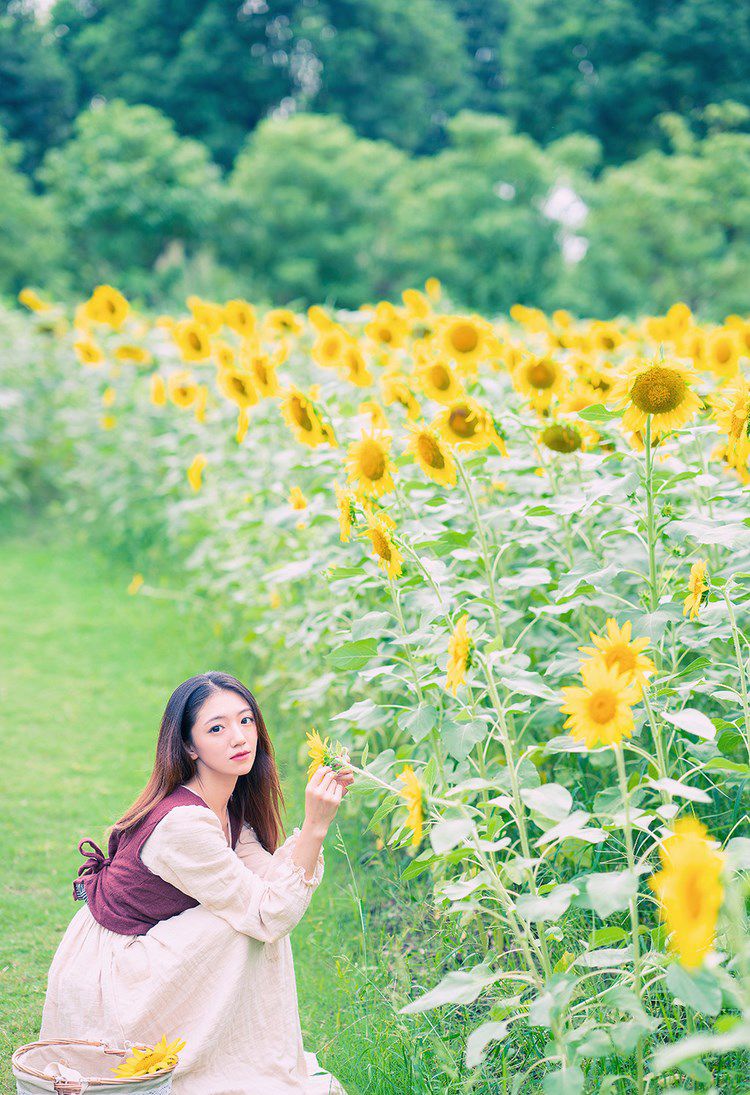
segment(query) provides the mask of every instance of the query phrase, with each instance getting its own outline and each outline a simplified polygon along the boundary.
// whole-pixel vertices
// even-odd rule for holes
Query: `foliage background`
[[[569,0],[562,8],[545,0],[309,0],[186,0],[178,5],[150,0],[60,0],[50,5],[4,0],[0,22],[0,234],[10,241],[0,269],[0,292],[13,296],[26,283],[57,294],[88,292],[95,283],[115,282],[140,303],[175,302],[189,290],[221,297],[231,280],[234,294],[299,307],[320,300],[351,308],[373,298],[396,299],[403,288],[439,276],[460,308],[503,309],[515,302],[597,316],[663,309],[682,298],[703,318],[720,319],[747,298],[750,191],[750,8],[724,1]]]

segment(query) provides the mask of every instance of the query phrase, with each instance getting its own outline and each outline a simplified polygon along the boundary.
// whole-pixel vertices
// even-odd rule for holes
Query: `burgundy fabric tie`
[[[104,867],[110,863],[111,859],[105,856],[101,848],[92,840],[87,838],[81,841],[78,846],[79,852],[83,855],[87,857],[86,862],[79,867],[78,872],[78,876],[98,873]],[[89,844],[93,850],[92,852],[86,852],[82,849],[85,844]]]

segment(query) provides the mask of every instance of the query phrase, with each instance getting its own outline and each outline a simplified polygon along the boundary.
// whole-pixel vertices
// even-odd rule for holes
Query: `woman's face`
[[[251,771],[257,750],[258,732],[253,711],[242,696],[232,690],[221,690],[211,694],[198,712],[192,732],[193,748],[188,751],[203,763],[206,767],[222,774],[241,775]],[[232,759],[239,753],[247,754],[237,759]]]

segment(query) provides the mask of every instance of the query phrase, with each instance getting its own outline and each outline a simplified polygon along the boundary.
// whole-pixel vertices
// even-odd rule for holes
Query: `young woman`
[[[111,831],[107,858],[93,841],[80,841],[79,849],[87,858],[73,884],[73,897],[84,902],[69,923],[50,967],[39,1039],[76,1038],[116,1043],[185,1039],[173,1080],[174,1095],[346,1095],[339,1081],[319,1067],[315,1054],[303,1050],[290,933],[303,916],[324,872],[322,842],[354,775],[319,766],[306,787],[304,822],[279,846],[281,788],[268,732],[254,696],[241,682],[225,673],[211,672],[189,678],[172,693],[162,718],[153,772],[143,792]]]

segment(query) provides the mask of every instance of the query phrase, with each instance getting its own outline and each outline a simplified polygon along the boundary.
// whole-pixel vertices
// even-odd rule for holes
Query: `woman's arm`
[[[158,824],[142,846],[141,859],[150,870],[224,919],[239,932],[265,942],[274,942],[288,935],[304,914],[315,889],[322,879],[324,867],[321,856],[310,879],[306,877],[304,868],[293,862],[289,854],[273,856],[273,870],[266,879],[250,868],[228,845],[219,819],[212,810],[197,804],[174,807]]]

